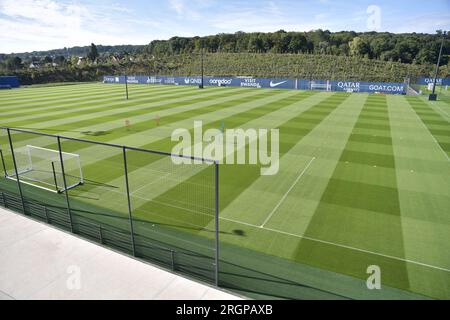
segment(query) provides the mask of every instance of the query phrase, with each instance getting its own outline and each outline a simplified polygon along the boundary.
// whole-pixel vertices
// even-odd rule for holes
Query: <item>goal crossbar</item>
[[[15,151],[16,155],[17,169],[17,175],[15,169],[13,173],[8,173],[3,155],[1,153],[1,158],[5,178],[23,183],[37,188],[56,193],[61,193],[77,187],[84,184],[83,173],[79,154],[65,152],[34,146],[28,145]],[[62,157],[65,169],[63,173],[61,162]],[[69,167],[68,163],[72,164]]]

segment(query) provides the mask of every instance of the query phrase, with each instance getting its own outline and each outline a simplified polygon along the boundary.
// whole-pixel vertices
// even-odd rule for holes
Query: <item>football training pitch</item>
[[[146,149],[168,152],[179,142],[171,142],[171,133],[178,128],[193,130],[194,121],[203,121],[204,128],[280,129],[280,170],[276,176],[261,176],[259,165],[220,165],[219,184],[221,264],[221,285],[252,297],[307,298],[450,298],[450,105],[448,101],[428,102],[425,97],[412,96],[220,87],[208,87],[204,90],[187,86],[129,85],[130,99],[125,101],[124,86],[92,83],[55,87],[25,88],[0,92],[0,126]],[[195,167],[174,165],[169,157],[129,151],[130,193],[136,229],[162,243],[210,255],[214,237],[214,168],[205,164]],[[64,151],[80,155],[85,184],[69,191],[72,206],[79,216],[128,230],[127,202],[122,162],[122,150],[66,140],[61,143]],[[57,150],[55,139],[15,131],[12,135],[14,149],[28,145]],[[66,205],[65,195],[53,193],[28,185],[23,185],[24,196],[62,208]],[[0,141],[7,172],[13,169],[6,130],[0,130]],[[381,290],[369,290],[366,284],[374,265],[381,271]],[[17,195],[17,183],[0,177],[0,189]],[[177,271],[184,271],[182,260]]]

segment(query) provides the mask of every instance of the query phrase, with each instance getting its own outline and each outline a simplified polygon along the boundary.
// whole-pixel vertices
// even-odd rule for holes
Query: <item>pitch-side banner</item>
[[[204,86],[227,86],[238,87],[261,88],[266,88],[289,89],[296,89],[296,80],[290,79],[280,79],[258,78],[252,78],[248,77],[242,78],[220,77],[204,77]],[[174,82],[180,85],[193,85],[197,86],[202,84],[201,77],[176,77]]]
[[[426,85],[434,83],[434,78],[430,78],[422,77],[417,79],[416,84],[421,85]],[[437,78],[436,80],[436,84],[439,85],[450,85],[450,78]]]
[[[391,94],[406,94],[406,85],[403,83],[381,83],[365,82],[345,81],[311,80],[276,78],[229,77],[204,77],[204,86],[224,86],[239,87],[258,88],[289,89],[312,90],[347,92],[364,92],[373,93],[377,92]],[[146,84],[187,85],[198,86],[202,84],[202,78],[197,76],[187,77],[147,76],[128,76],[126,79],[129,84]],[[125,84],[125,76],[104,76],[104,83],[112,83]]]
[[[20,84],[18,78],[15,76],[0,76],[0,86],[7,86],[12,88],[16,88],[20,87]]]
[[[407,89],[405,83],[395,83],[373,82],[345,81],[315,80],[298,80],[298,88],[302,90],[318,90],[325,91],[348,92],[356,92],[377,93],[377,92],[389,94],[405,94]]]
[[[264,88],[292,89],[296,89],[296,80],[290,79],[249,78],[214,77],[204,77],[204,86],[226,86],[241,87]],[[126,81],[130,84],[160,84],[183,85],[190,85],[197,86],[201,85],[202,81],[201,77],[176,77],[154,76],[128,76]],[[103,83],[110,83],[125,84],[125,76],[105,76]]]

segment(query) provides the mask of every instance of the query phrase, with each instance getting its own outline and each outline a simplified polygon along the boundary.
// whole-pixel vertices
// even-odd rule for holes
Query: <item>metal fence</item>
[[[179,273],[191,276],[215,285],[219,284],[219,231],[218,181],[219,165],[215,161],[113,144],[48,134],[19,129],[0,127],[0,149],[3,175],[0,179],[0,205],[22,213],[141,259],[155,263]],[[38,172],[42,175],[61,175],[65,192],[53,193],[44,188],[35,187],[32,183],[25,184],[21,179],[34,179],[22,176],[17,151],[30,146],[54,151],[59,157],[56,168],[51,172]],[[76,176],[67,165],[62,155],[69,152],[80,156],[84,182],[78,187],[68,190],[69,181]],[[173,164],[172,157],[190,160],[191,164]],[[36,186],[41,182],[36,180]]]
[[[4,175],[0,177],[0,205],[53,225],[103,245],[185,275],[258,299],[361,299],[387,297],[412,298],[409,294],[395,290],[393,294],[386,286],[381,293],[368,291],[364,280],[348,277],[300,262],[271,255],[253,249],[247,245],[248,238],[243,230],[230,230],[226,220],[219,226],[219,164],[211,160],[182,157],[166,153],[94,141],[52,135],[25,130],[0,127],[0,153]],[[23,165],[18,163],[19,150],[31,147],[53,150],[62,159],[65,152],[79,156],[83,173],[83,185],[59,193],[21,182],[21,178],[30,179],[19,172]],[[47,172],[48,175],[62,175],[64,186],[73,182],[77,168],[71,168],[54,156],[54,172]],[[197,163],[174,164],[172,157],[193,160]],[[265,237],[259,239],[269,244],[276,238],[265,230]],[[83,135],[102,136],[100,132],[83,132]],[[117,140],[125,143],[127,138],[121,135]]]

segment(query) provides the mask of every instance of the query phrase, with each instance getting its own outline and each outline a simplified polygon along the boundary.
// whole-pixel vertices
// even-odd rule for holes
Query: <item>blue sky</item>
[[[358,1],[328,0],[248,0],[244,1],[230,0],[122,0],[0,0],[0,52],[5,53],[52,49],[93,43],[106,45],[119,44],[146,44],[155,39],[167,39],[175,35],[184,36],[204,35],[228,32],[244,31],[248,32],[257,31],[268,32],[283,29],[287,31],[305,31],[321,28],[333,31],[348,30],[362,31],[419,32],[433,33],[438,29],[450,30],[450,0],[416,1],[399,0],[395,1],[381,0]]]

